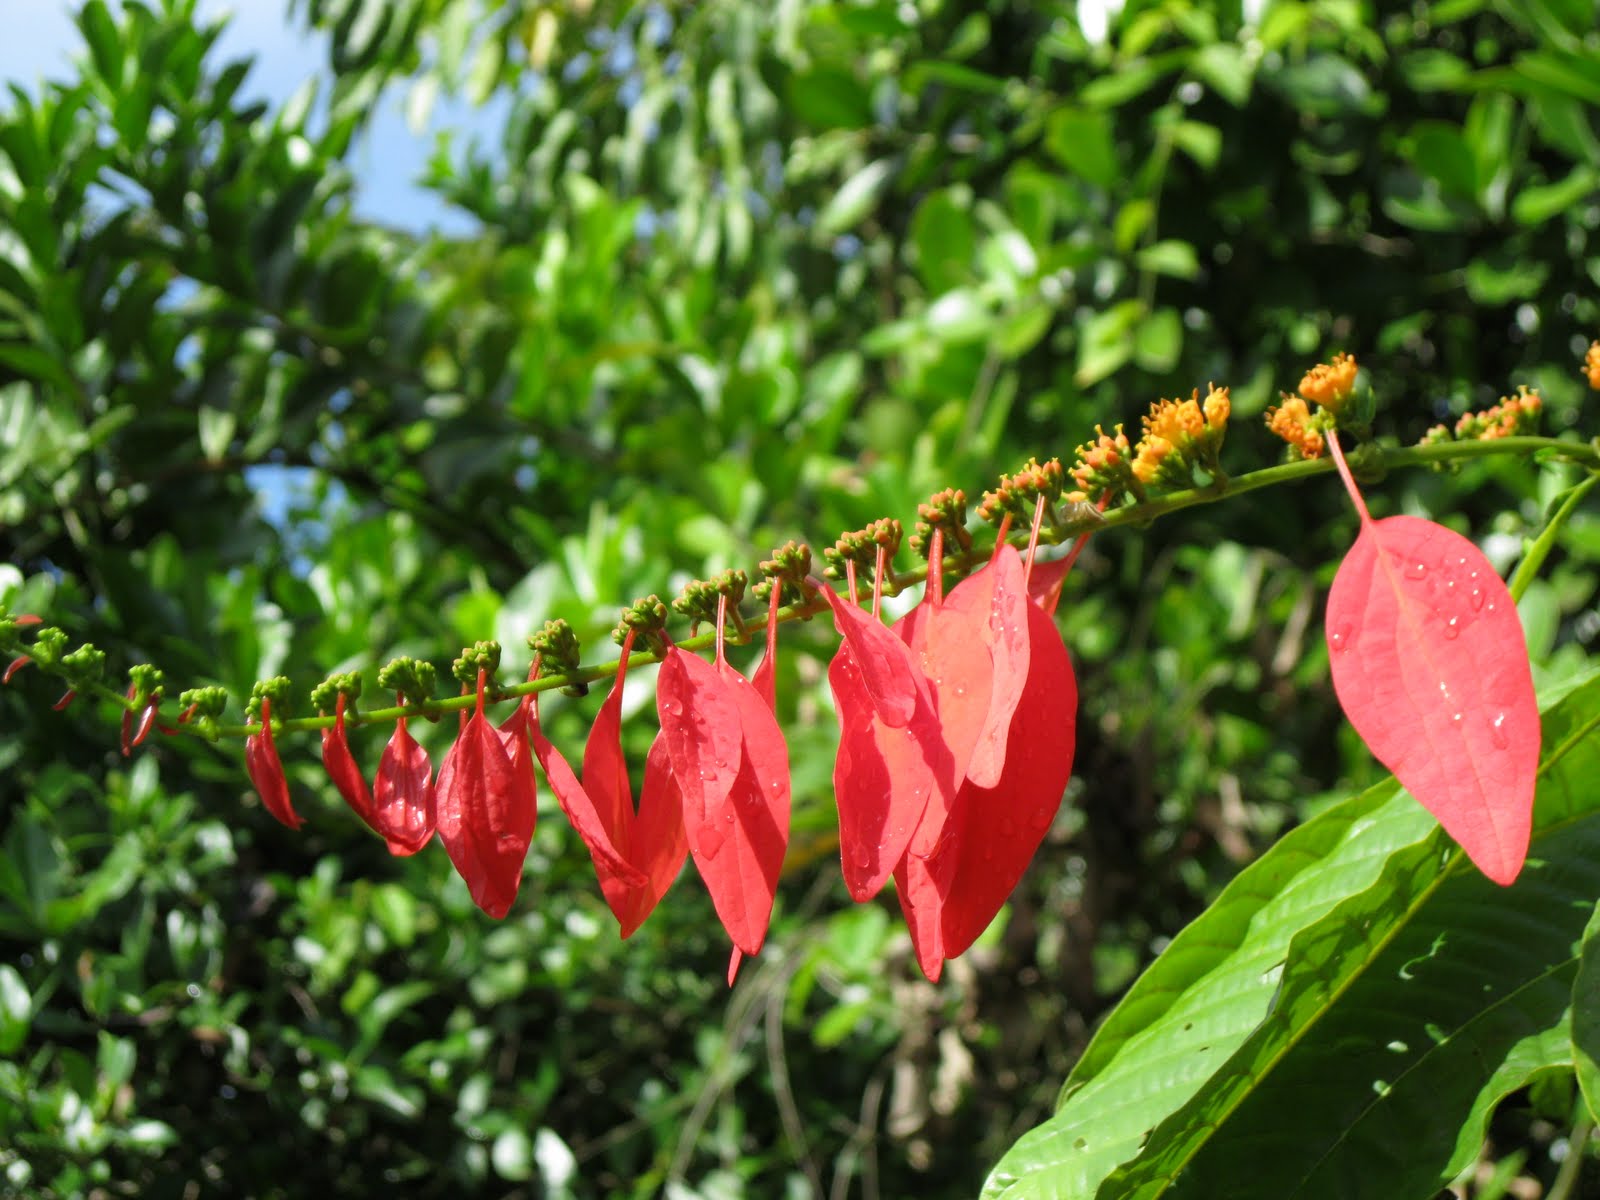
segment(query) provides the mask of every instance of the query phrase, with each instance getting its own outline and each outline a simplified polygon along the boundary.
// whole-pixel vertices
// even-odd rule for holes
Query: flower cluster
[[[1464,440],[1474,439],[1485,440],[1532,433],[1536,428],[1542,405],[1540,394],[1523,385],[1514,396],[1502,397],[1498,403],[1480,412],[1464,414],[1457,422],[1454,431],[1457,439]]]
[[[1294,460],[1320,458],[1326,449],[1321,418],[1313,416],[1305,399],[1299,396],[1284,393],[1279,405],[1267,408],[1266,422],[1270,431],[1288,443],[1290,456]]]
[[[1600,340],[1595,340],[1589,345],[1584,362],[1584,372],[1591,389],[1600,390]]]
[[[1208,392],[1203,402],[1196,388],[1189,399],[1163,399],[1153,404],[1143,419],[1143,434],[1134,451],[1133,475],[1147,488],[1192,486],[1196,467],[1215,474],[1218,470],[1218,456],[1231,409],[1228,389],[1208,385]]]
[[[1306,400],[1336,414],[1340,411],[1354,390],[1358,369],[1355,358],[1347,353],[1335,354],[1331,363],[1314,365],[1303,377],[1298,387],[1298,394]]]
[[[1501,398],[1499,402],[1483,410],[1465,414],[1458,419],[1453,429],[1443,424],[1433,426],[1418,440],[1421,447],[1452,441],[1491,440],[1514,436],[1523,436],[1535,433],[1544,404],[1539,393],[1525,386],[1519,387],[1516,395]]]
[[[1100,425],[1095,426],[1096,438],[1076,448],[1076,464],[1071,473],[1077,489],[1068,495],[1069,500],[1081,502],[1110,502],[1129,490],[1139,493],[1142,489],[1132,471],[1133,450],[1119,423],[1111,434],[1107,435]]]

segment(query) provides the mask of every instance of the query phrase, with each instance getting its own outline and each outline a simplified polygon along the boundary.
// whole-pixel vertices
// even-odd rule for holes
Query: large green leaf
[[[1577,965],[1574,948],[1600,889],[1600,796],[1588,783],[1600,768],[1600,680],[1590,680],[1544,712],[1546,759],[1539,787],[1533,848],[1520,880],[1502,891],[1469,868],[1419,807],[1391,781],[1337,806],[1289,835],[1234,881],[1213,906],[1179,936],[1109,1017],[1069,1079],[1056,1115],[1019,1141],[989,1177],[989,1197],[1314,1196],[1427,1196],[1478,1151],[1485,1120],[1498,1100],[1542,1070],[1572,1063],[1567,1008]]]

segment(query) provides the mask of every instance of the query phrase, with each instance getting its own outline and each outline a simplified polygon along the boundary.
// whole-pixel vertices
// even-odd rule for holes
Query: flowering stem
[[[1338,469],[1333,459],[1317,458],[1283,464],[1066,521],[1038,532],[1039,545],[1058,545],[1072,538],[1074,557],[1089,534],[1130,525],[1141,526],[1169,514],[1273,486],[1298,482]],[[1504,455],[1562,459],[1600,473],[1600,444],[1547,437],[1523,436],[1404,447],[1374,447],[1375,465],[1393,469]],[[436,699],[423,704],[383,707],[345,715],[347,727],[394,722],[402,717],[433,717],[472,709],[480,700],[470,692],[461,696]],[[494,700],[511,700],[535,693],[589,683],[616,676],[620,662],[609,662],[496,688]],[[828,610],[826,602],[817,595],[749,620],[737,639],[741,645],[774,620],[780,623],[806,618]],[[1546,542],[1594,484],[1593,479],[1573,492],[1524,561],[1531,577],[1550,547]],[[201,738],[242,738],[259,731],[259,726],[218,723],[205,732],[189,724],[176,726],[177,732]],[[121,710],[137,712],[143,705],[102,683],[78,683],[78,692],[111,702]],[[972,568],[991,557],[995,544],[974,546],[943,558],[947,567],[958,572]],[[927,578],[926,563],[901,572],[884,571],[884,588],[894,594]],[[332,715],[274,721],[275,730],[292,732],[319,730],[335,725]],[[680,649],[691,651],[715,646],[719,632],[711,631],[676,642]],[[1030,530],[1010,531],[1008,526],[1003,535],[1021,550],[1033,536]],[[630,667],[661,661],[661,655],[650,650],[631,654]],[[61,675],[55,664],[40,664],[42,670]]]

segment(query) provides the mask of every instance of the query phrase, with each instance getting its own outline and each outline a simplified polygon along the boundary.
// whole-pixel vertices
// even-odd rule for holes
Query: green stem
[[[1514,602],[1519,601],[1538,573],[1561,531],[1577,507],[1600,480],[1600,474],[1591,474],[1587,479],[1573,488],[1562,505],[1552,517],[1538,537],[1528,548],[1509,585],[1509,590]]]
[[[1562,1164],[1547,1196],[1547,1200],[1567,1200],[1576,1194],[1575,1189],[1580,1179],[1586,1156],[1587,1145],[1594,1130],[1594,1121],[1586,1113],[1576,1122],[1568,1140],[1568,1153]]]
[[[1182,490],[1073,520],[1040,532],[1040,544],[1058,544],[1097,532],[1125,526],[1139,526],[1184,509],[1216,502],[1269,487],[1298,482],[1335,471],[1335,463],[1328,457],[1273,466],[1202,487]],[[1377,457],[1385,470],[1504,455],[1555,457],[1600,472],[1600,448],[1595,443],[1531,436],[1382,449]],[[475,696],[468,694],[409,707],[389,706],[346,715],[347,727],[393,722],[401,717],[436,717],[473,708]],[[616,676],[619,663],[611,662],[492,689],[494,700],[510,699]],[[1571,494],[1529,553],[1529,559],[1548,553],[1548,543],[1584,494],[1600,478],[1597,474]],[[945,558],[946,570],[958,573],[987,561],[994,550],[991,542]],[[884,592],[891,595],[926,579],[926,564],[901,572],[886,572]],[[776,610],[778,624],[809,617],[827,610],[825,601],[815,598]],[[315,731],[333,726],[332,715],[274,721],[275,729],[286,732]],[[122,694],[100,683],[78,689],[128,710],[138,707]],[[715,644],[716,632],[711,631],[676,642],[683,650],[702,650]],[[219,737],[246,737],[258,727],[240,724],[219,724],[211,731]],[[747,620],[744,635],[734,640],[743,643],[768,626],[767,614]],[[630,668],[659,661],[659,655],[646,651],[630,655]],[[1029,529],[1012,532],[1007,539],[1020,549],[1028,541]],[[199,729],[184,724],[175,729],[195,737],[206,737]],[[62,675],[52,664],[39,664],[47,673]]]

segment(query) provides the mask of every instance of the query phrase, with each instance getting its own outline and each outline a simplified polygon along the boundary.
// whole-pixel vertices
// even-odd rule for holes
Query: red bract
[[[29,655],[21,655],[11,662],[0,677],[0,684],[9,684],[14,675],[22,668],[34,661]]]
[[[479,670],[476,705],[440,768],[436,791],[436,829],[451,860],[468,887],[475,903],[488,915],[501,919],[508,912],[520,886],[521,872],[534,826],[534,796],[501,736],[484,714],[485,672]]]
[[[1021,878],[1053,822],[1070,779],[1074,748],[1077,699],[1075,677],[1067,652],[1053,621],[1037,605],[1026,605],[1027,634],[1030,644],[1029,665],[1009,729],[1001,772],[991,788],[978,785],[970,774],[957,797],[956,810],[961,824],[956,837],[945,839],[929,865],[935,878],[946,880],[941,923],[943,957],[952,958],[962,954],[992,921]]]
[[[280,822],[292,829],[299,829],[304,822],[292,806],[283,768],[276,749],[271,728],[270,698],[264,696],[261,703],[260,727],[258,732],[248,735],[246,739],[246,760],[247,770],[265,807]]]
[[[1050,617],[1028,597],[1028,573],[1014,547],[1001,543],[990,563],[941,600],[937,587],[896,626],[932,684],[943,738],[955,766],[958,785],[947,801],[931,800],[895,870],[897,890],[923,971],[937,980],[945,960],[964,952],[994,917],[1030,862],[1059,807],[1070,774],[1075,737],[1076,686],[1069,658]],[[930,564],[930,578],[937,577],[939,566]]]
[[[834,771],[835,796],[839,812],[841,867],[851,898],[863,902],[879,891],[902,858],[930,802],[943,813],[953,794],[958,773],[928,679],[916,664],[912,650],[888,627],[825,587],[820,592],[830,604],[842,639],[828,672],[840,726],[840,744]]]
[[[385,839],[391,855],[404,856],[416,853],[431,839],[435,830],[435,791],[429,754],[409,734],[405,717],[401,717],[381,757],[376,778],[370,825]]]
[[[689,849],[712,897],[718,915],[739,952],[757,954],[765,937],[788,837],[789,789],[787,748],[772,712],[753,685],[727,664],[723,655],[720,611],[716,662],[708,663],[669,644],[657,685],[658,712],[673,776],[682,792],[685,831]]]
[[[613,687],[598,713],[585,748],[582,783],[538,727],[535,707],[532,728],[535,748],[553,790],[590,852],[603,893],[625,939],[638,929],[673,882],[688,853],[682,825],[681,802],[668,772],[663,782],[658,757],[664,757],[659,736],[651,750],[643,794],[636,812],[620,738],[620,708],[633,636],[631,629],[623,644],[621,660]]]
[[[545,736],[539,723],[537,693],[528,698],[528,733],[536,756],[561,807],[589,851],[608,902],[626,929],[627,923],[617,905],[627,894],[648,887],[652,881],[625,859],[613,837],[613,830],[564,757]],[[641,913],[629,908],[629,914],[641,922],[651,909],[646,907]],[[538,677],[537,659],[529,677]]]
[[[1521,871],[1529,843],[1541,731],[1524,634],[1510,593],[1486,558],[1470,541],[1436,523],[1408,516],[1371,519],[1334,437],[1328,444],[1361,518],[1361,533],[1339,568],[1327,602],[1326,625],[1332,678],[1342,709],[1373,753],[1438,820],[1485,875],[1501,885],[1510,885]]]
[[[337,694],[334,727],[321,730],[322,760],[331,780],[349,807],[370,827],[376,829],[372,794],[348,745],[345,716],[346,695],[342,692]]]

